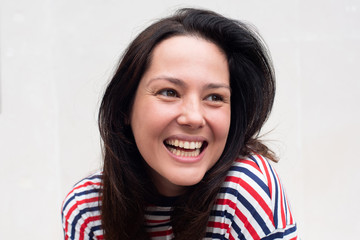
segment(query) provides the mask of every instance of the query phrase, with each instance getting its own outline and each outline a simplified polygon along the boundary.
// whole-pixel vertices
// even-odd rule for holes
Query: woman
[[[275,92],[274,74],[269,56],[259,36],[242,23],[205,10],[182,9],[174,15],[156,22],[139,34],[126,51],[114,76],[106,89],[99,112],[99,126],[103,142],[104,160],[103,170],[79,182],[68,195],[63,204],[63,225],[66,239],[235,239],[296,239],[297,232],[284,191],[276,174],[267,159],[277,161],[271,151],[256,138],[271,110]]]

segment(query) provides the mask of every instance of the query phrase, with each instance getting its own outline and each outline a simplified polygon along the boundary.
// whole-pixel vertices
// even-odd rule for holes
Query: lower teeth
[[[192,151],[183,151],[173,148],[169,148],[170,151],[177,156],[186,157],[195,157],[199,155],[200,153],[200,149],[196,149]]]

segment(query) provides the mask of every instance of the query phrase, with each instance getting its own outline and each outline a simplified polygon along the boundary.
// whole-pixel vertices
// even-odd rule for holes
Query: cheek
[[[154,137],[161,134],[162,129],[166,126],[173,116],[172,109],[152,99],[141,99],[135,102],[132,114],[131,115],[131,125],[135,138],[141,137],[142,138],[145,136],[150,136]]]
[[[225,107],[227,108],[222,109],[219,111],[215,111],[210,114],[209,123],[211,125],[214,132],[215,138],[219,141],[226,141],[229,132],[231,115],[230,107]]]
[[[209,148],[209,154],[211,154],[211,166],[208,167],[209,170],[219,159],[224,150],[227,140],[229,132],[230,125],[231,113],[230,109],[225,108],[227,109],[223,109],[220,111],[216,111],[211,114],[208,122],[213,134],[214,140],[214,144],[212,148]]]

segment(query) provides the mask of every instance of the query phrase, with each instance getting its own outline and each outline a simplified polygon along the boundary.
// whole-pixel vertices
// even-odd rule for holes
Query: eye
[[[158,90],[157,94],[160,95],[167,97],[179,97],[179,95],[175,90],[171,89],[163,89],[159,91]]]
[[[205,100],[210,101],[212,101],[217,102],[222,101],[224,100],[222,96],[217,94],[212,94],[208,96],[205,98]]]

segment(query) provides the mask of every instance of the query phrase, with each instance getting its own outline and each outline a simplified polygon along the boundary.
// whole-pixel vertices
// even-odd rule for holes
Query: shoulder
[[[96,236],[97,232],[95,231],[101,231],[100,201],[101,180],[102,176],[101,172],[96,172],[98,173],[93,174],[77,183],[67,195],[63,202],[62,209],[62,218],[63,228],[65,235],[65,239],[77,239],[80,235],[87,236],[92,235]]]
[[[278,231],[285,231],[292,226],[295,228],[289,231],[296,231],[296,228],[289,206],[284,189],[278,176],[275,170],[266,158],[260,155],[253,155],[239,158],[232,165],[222,186],[214,207],[214,212],[218,217],[215,222],[220,221],[219,216],[226,216],[227,223],[222,227],[228,228],[227,232],[236,239],[238,238],[251,239],[259,239]]]
[[[256,201],[254,202],[264,201],[268,202],[274,197],[274,193],[279,190],[280,182],[274,169],[271,165],[267,159],[260,155],[252,155],[247,157],[242,157],[235,160],[227,175],[223,185],[222,191],[232,192],[236,195],[241,195],[245,197],[249,201]]]
[[[275,170],[268,160],[264,157],[260,155],[251,155],[247,157],[241,157],[236,160],[228,173],[227,178],[224,182],[231,182],[235,183],[235,187],[237,185],[243,186],[240,189],[244,188],[250,192],[252,187],[264,199],[274,199],[276,192],[280,190],[281,186],[280,180]],[[236,188],[239,189],[239,186]]]

